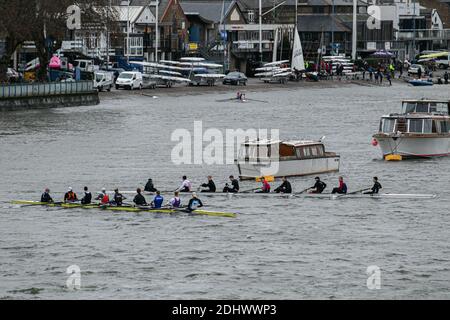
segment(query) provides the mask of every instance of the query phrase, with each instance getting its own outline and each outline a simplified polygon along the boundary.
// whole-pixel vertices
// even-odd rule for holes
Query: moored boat
[[[431,86],[433,85],[433,81],[430,79],[412,79],[414,80],[409,80],[408,83],[414,86]]]
[[[373,145],[379,145],[384,158],[388,160],[401,160],[405,158],[426,158],[450,155],[450,101],[424,100],[405,100],[403,104],[401,113],[395,113],[382,116],[380,123],[379,133],[373,135]]]
[[[290,140],[286,141],[274,140],[258,140],[247,141],[242,144],[239,156],[235,162],[238,168],[240,179],[245,180],[253,179],[264,176],[284,177],[301,176],[339,171],[340,161],[340,156],[333,152],[326,152],[325,147],[322,141],[300,140]]]

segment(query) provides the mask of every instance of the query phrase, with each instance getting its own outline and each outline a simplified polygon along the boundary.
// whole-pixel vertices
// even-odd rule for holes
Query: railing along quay
[[[62,82],[40,83],[34,83],[0,84],[0,99],[14,98],[33,97],[51,96],[60,95],[69,95],[86,93],[90,93],[94,91],[93,85],[93,81],[78,81],[74,82]]]

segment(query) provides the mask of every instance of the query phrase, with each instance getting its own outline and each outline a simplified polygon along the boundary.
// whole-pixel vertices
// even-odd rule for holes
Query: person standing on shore
[[[388,80],[389,84],[389,86],[392,86],[391,78],[391,74],[389,71],[386,75],[386,79]]]

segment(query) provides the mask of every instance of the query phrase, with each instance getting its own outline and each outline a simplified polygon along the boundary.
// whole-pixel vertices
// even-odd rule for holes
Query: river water
[[[303,88],[247,92],[247,97],[268,102],[222,102],[235,93],[214,93],[186,95],[162,95],[155,99],[145,96],[113,93],[98,106],[0,113],[0,298],[7,299],[217,299],[361,299],[450,298],[449,198],[450,190],[450,158],[392,163],[381,161],[379,150],[369,143],[382,114],[399,111],[401,100],[407,98],[450,98],[449,90],[443,86],[416,88],[396,83],[392,88],[349,85],[338,88]],[[38,200],[44,187],[50,187],[57,200],[70,185],[79,193],[86,184],[94,191],[117,186],[131,191],[151,177],[161,190],[177,188],[184,173],[198,186],[210,173],[222,188],[228,175],[238,173],[233,165],[173,165],[171,133],[180,127],[193,131],[194,120],[202,120],[204,129],[278,128],[282,138],[303,137],[317,139],[325,135],[327,150],[340,153],[342,160],[341,172],[352,191],[371,184],[371,176],[379,176],[385,192],[416,193],[438,193],[438,200],[351,200],[216,198],[203,198],[209,209],[241,213],[234,219],[227,218],[102,212],[95,210],[70,210],[10,205],[12,199]],[[81,270],[81,290],[71,291],[66,288],[67,268],[76,264]],[[377,265],[381,271],[381,289],[368,290],[366,268]],[[298,191],[313,184],[312,177],[292,179],[294,189]],[[336,184],[338,173],[321,176],[330,187]],[[242,189],[254,187],[254,182],[245,182]]]

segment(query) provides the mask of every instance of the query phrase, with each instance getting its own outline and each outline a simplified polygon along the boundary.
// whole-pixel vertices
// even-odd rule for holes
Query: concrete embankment
[[[100,103],[99,97],[97,92],[93,92],[89,93],[78,94],[64,95],[57,95],[37,97],[24,97],[14,98],[0,99],[0,111],[13,110],[33,109],[42,108],[69,107],[78,106],[83,106],[96,105]]]
[[[22,84],[0,85],[0,111],[13,110],[19,110],[43,108],[65,107],[82,106],[96,105],[100,103],[98,92],[94,90],[92,81],[78,81],[80,82],[57,83],[44,83]]]

